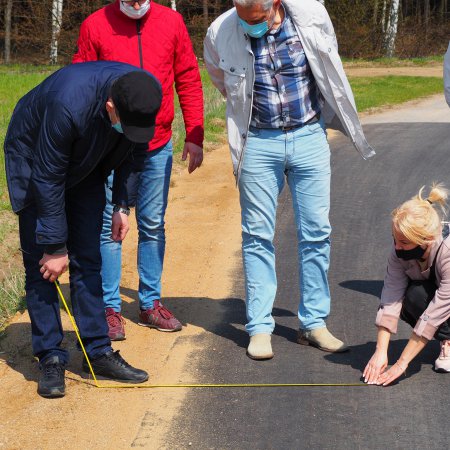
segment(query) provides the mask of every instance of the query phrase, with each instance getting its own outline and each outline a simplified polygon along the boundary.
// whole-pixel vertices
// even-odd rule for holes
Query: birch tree
[[[58,56],[58,41],[61,29],[62,23],[63,0],[53,0],[52,7],[52,36],[50,50],[50,64],[57,64]]]
[[[383,0],[383,4],[381,22],[381,26],[383,34],[387,33],[386,32],[386,16],[387,0]]]
[[[5,12],[5,29],[4,52],[4,60],[6,64],[10,64],[11,41],[11,26],[12,8],[12,4],[13,0],[7,0]]]
[[[392,0],[388,20],[386,31],[385,40],[385,56],[390,58],[393,57],[395,49],[395,43],[397,32],[398,21],[399,5],[400,4],[399,0]]]
[[[171,0],[170,2],[171,6],[171,9],[175,11],[176,11],[176,0]]]

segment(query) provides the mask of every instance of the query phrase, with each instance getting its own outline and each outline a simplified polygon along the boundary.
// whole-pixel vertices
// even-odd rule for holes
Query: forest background
[[[444,54],[450,38],[450,1],[444,0],[318,0],[324,3],[332,19],[340,46],[340,55],[348,59],[363,58],[371,59],[383,57],[418,58]],[[104,0],[0,0],[0,62],[6,63],[57,64],[68,64],[75,50],[80,24],[89,14],[111,2]],[[215,0],[208,2],[204,0],[161,0],[157,2],[175,9],[182,14],[190,34],[197,57],[202,59],[202,43],[207,27],[219,15],[233,6],[232,0]]]

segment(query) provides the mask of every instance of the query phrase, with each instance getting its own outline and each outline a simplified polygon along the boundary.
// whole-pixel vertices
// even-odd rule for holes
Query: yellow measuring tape
[[[244,383],[228,384],[127,384],[122,384],[118,385],[108,384],[107,385],[99,384],[98,380],[94,372],[90,361],[80,336],[79,331],[62,292],[58,280],[56,280],[55,285],[67,313],[70,319],[85,358],[88,364],[90,372],[94,381],[94,385],[98,388],[115,389],[126,389],[145,388],[149,389],[162,388],[241,388],[274,387],[358,387],[369,386],[364,383],[264,383],[248,384]]]

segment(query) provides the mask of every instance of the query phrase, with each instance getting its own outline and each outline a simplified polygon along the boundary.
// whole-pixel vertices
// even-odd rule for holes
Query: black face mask
[[[410,250],[397,250],[396,248],[395,252],[398,258],[400,258],[404,260],[408,260],[421,259],[425,253],[426,249],[424,249],[419,246],[416,247]]]

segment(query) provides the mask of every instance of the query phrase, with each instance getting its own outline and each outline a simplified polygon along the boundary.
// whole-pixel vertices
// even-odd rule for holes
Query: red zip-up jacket
[[[81,25],[77,52],[73,58],[73,63],[101,60],[121,61],[140,67],[140,47],[142,51],[142,68],[153,74],[161,82],[163,93],[162,104],[156,120],[155,136],[149,144],[149,150],[154,150],[166,144],[172,136],[171,126],[174,116],[174,98],[173,83],[175,86],[183,115],[186,133],[186,141],[202,146],[204,134],[203,117],[203,97],[201,81],[198,65],[187,30],[181,15],[167,7],[151,2],[150,11],[140,20],[130,19],[120,11],[120,0],[118,0],[87,17]]]

